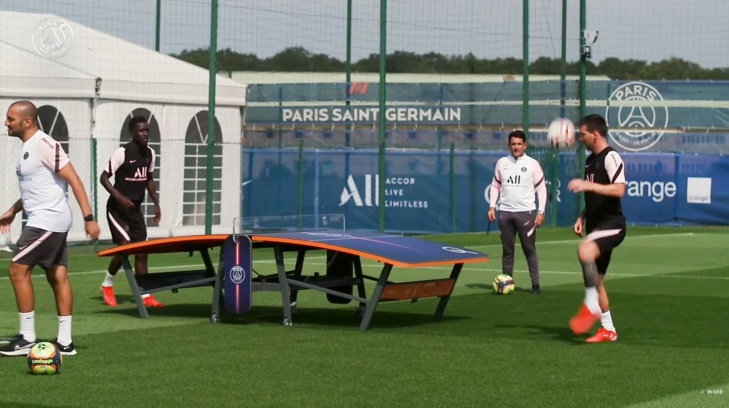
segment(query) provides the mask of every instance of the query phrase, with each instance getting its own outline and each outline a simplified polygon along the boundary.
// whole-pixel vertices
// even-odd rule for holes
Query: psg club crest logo
[[[63,20],[55,17],[52,17],[40,22],[36,27],[33,33],[32,42],[35,49],[38,54],[46,58],[54,59],[62,57],[68,53],[74,41],[74,34],[70,25]]]
[[[245,270],[240,266],[235,265],[237,266],[232,267],[230,271],[229,270],[229,275],[231,282],[237,285],[237,284],[241,284],[245,279]]]
[[[656,88],[643,82],[630,82],[620,86],[609,96],[605,117],[610,128],[609,137],[617,145],[627,151],[640,151],[648,149],[656,144],[661,139],[668,124],[668,108],[662,104],[663,98]]]

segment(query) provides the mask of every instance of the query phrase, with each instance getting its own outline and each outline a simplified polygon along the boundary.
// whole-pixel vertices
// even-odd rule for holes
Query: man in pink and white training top
[[[536,228],[543,225],[547,194],[544,173],[538,161],[525,154],[526,146],[526,137],[523,131],[517,130],[509,134],[508,141],[511,154],[497,161],[489,195],[490,205],[488,216],[490,221],[495,221],[497,202],[499,211],[499,225],[503,250],[502,257],[502,272],[513,277],[514,263],[515,241],[517,233],[526,258],[532,284],[532,294],[541,294],[538,259],[536,251]]]
[[[58,317],[58,336],[54,341],[62,355],[73,355],[77,353],[72,341],[72,314],[73,298],[67,270],[67,234],[72,225],[72,215],[66,191],[70,186],[83,214],[86,234],[93,240],[98,239],[99,228],[95,220],[82,182],[61,145],[39,129],[37,108],[30,101],[18,101],[9,106],[6,116],[5,124],[9,136],[20,138],[23,144],[16,168],[21,198],[0,217],[0,225],[9,225],[20,211],[25,212],[28,220],[17,242],[18,251],[12,258],[8,272],[15,294],[20,320],[20,333],[11,341],[0,348],[0,354],[7,356],[26,356],[37,340],[35,329],[35,299],[31,275],[32,269],[37,265],[45,270],[46,277],[54,292]]]

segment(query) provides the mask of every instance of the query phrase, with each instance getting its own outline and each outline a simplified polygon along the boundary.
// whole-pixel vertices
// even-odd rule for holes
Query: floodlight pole
[[[560,117],[566,118],[566,82],[567,60],[567,0],[562,0],[562,15],[561,50],[560,79],[560,91],[561,95],[560,104],[561,107],[560,112]]]
[[[347,21],[346,36],[346,64],[345,68],[346,70],[345,102],[348,110],[351,103],[351,79],[352,67],[351,69],[352,59],[351,51],[352,45],[352,0],[347,0],[347,8],[346,17]],[[351,122],[346,123],[345,142],[345,147],[351,147],[351,131],[352,127]]]
[[[580,0],[580,74],[579,91],[580,97],[579,118],[586,116],[586,64],[588,56],[586,49],[586,40],[585,36],[586,24],[586,0]],[[583,143],[578,143],[577,147],[578,153],[577,169],[580,179],[584,179],[585,147]],[[585,193],[580,193],[576,195],[578,200],[577,204],[578,214],[580,214],[584,208],[584,201],[582,198]]]
[[[527,142],[529,139],[530,111],[530,89],[529,76],[530,72],[529,67],[529,0],[523,0],[523,76],[522,80],[523,104],[523,120],[522,129],[526,136]]]
[[[559,192],[559,160],[560,156],[557,148],[552,146],[549,172],[550,176],[549,195],[551,201],[548,205],[547,211],[549,220],[548,225],[551,227],[556,227],[557,223],[559,200],[558,202]],[[567,0],[562,0],[561,43],[560,87],[561,96],[560,101],[560,117],[566,118],[566,91],[567,51]]]
[[[217,34],[218,12],[218,0],[211,0],[211,21],[210,42],[209,51],[210,55],[209,68],[209,87],[208,110],[208,125],[206,141],[207,147],[206,174],[206,195],[205,218],[205,234],[208,235],[212,233],[213,213],[213,179],[215,139],[215,126],[216,122],[215,117],[216,83],[217,61]]]
[[[346,13],[347,23],[346,46],[346,75],[345,98],[347,111],[349,111],[351,104],[351,84],[352,62],[352,27],[353,23],[352,19],[353,13],[353,0],[347,0],[347,9]],[[345,126],[345,146],[349,149],[344,152],[345,156],[345,168],[344,174],[349,176],[351,164],[350,162],[351,152],[351,132],[353,127],[351,122],[347,122]],[[349,206],[343,206],[345,217],[349,215]]]
[[[155,44],[155,51],[159,52],[160,50],[160,44],[161,22],[161,0],[157,0],[156,3],[156,21]]]
[[[379,81],[379,118],[378,116],[379,138],[378,167],[378,232],[384,232],[385,228],[385,191],[386,169],[386,69],[386,57],[387,53],[386,40],[387,12],[387,0],[380,0],[380,48]]]

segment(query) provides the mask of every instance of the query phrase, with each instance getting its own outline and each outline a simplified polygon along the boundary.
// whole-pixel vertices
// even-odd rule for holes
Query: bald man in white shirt
[[[72,215],[66,192],[70,185],[84,216],[86,234],[95,241],[99,234],[99,228],[94,219],[83,184],[60,144],[39,128],[36,108],[30,101],[19,101],[10,105],[6,115],[5,125],[9,136],[20,138],[23,144],[16,168],[21,197],[10,209],[0,216],[0,225],[9,225],[20,211],[24,211],[27,216],[27,222],[17,242],[18,251],[10,262],[9,275],[15,294],[17,307],[20,317],[20,334],[7,344],[0,347],[0,354],[7,356],[26,356],[36,341],[34,306],[34,292],[31,280],[31,271],[36,265],[45,269],[46,277],[54,292],[58,317],[58,335],[55,341],[62,355],[76,355],[71,335],[71,324],[73,300],[67,269],[66,238],[72,224]]]
[[[538,161],[526,155],[526,137],[523,131],[517,130],[509,134],[508,141],[511,154],[497,161],[489,195],[490,205],[488,216],[490,221],[496,220],[496,208],[498,202],[499,216],[499,225],[503,250],[502,255],[502,272],[513,277],[515,242],[517,234],[526,258],[532,284],[532,294],[541,294],[538,259],[536,251],[536,228],[543,224],[547,193],[544,173]]]

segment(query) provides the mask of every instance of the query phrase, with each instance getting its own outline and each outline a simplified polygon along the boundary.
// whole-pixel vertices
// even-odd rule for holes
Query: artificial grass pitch
[[[221,324],[208,323],[212,288],[199,288],[155,295],[169,307],[150,310],[151,319],[139,319],[123,274],[115,283],[120,306],[113,309],[102,304],[99,288],[108,259],[98,259],[90,248],[73,248],[70,257],[71,280],[75,295],[74,342],[80,354],[64,358],[61,374],[47,377],[30,375],[24,358],[0,358],[0,407],[165,407],[188,406],[233,407],[401,407],[434,406],[483,407],[646,407],[729,406],[729,332],[725,317],[729,299],[729,252],[725,251],[729,230],[703,228],[630,228],[625,242],[615,251],[606,282],[619,339],[616,343],[584,344],[584,336],[573,336],[567,324],[583,299],[582,277],[576,257],[577,240],[568,229],[539,229],[538,245],[543,295],[531,295],[524,257],[517,246],[515,278],[518,290],[511,296],[491,295],[490,282],[501,271],[499,235],[471,234],[425,237],[442,242],[471,247],[491,255],[489,263],[465,266],[441,323],[430,322],[438,299],[380,304],[368,332],[359,331],[355,305],[330,305],[322,293],[300,292],[293,328],[281,327],[280,294],[255,292],[253,309],[246,318],[225,318]],[[40,272],[36,271],[36,320],[39,339],[53,339],[57,325],[52,293]],[[0,336],[17,334],[18,317],[7,272],[8,256],[0,257]],[[152,270],[175,270],[188,261],[185,255],[151,257]],[[414,273],[430,278],[429,270],[395,270],[391,278]],[[273,272],[273,262],[255,262],[253,268],[262,273]],[[307,268],[324,269],[324,256],[312,259]],[[364,261],[364,268],[381,268],[379,264]]]

